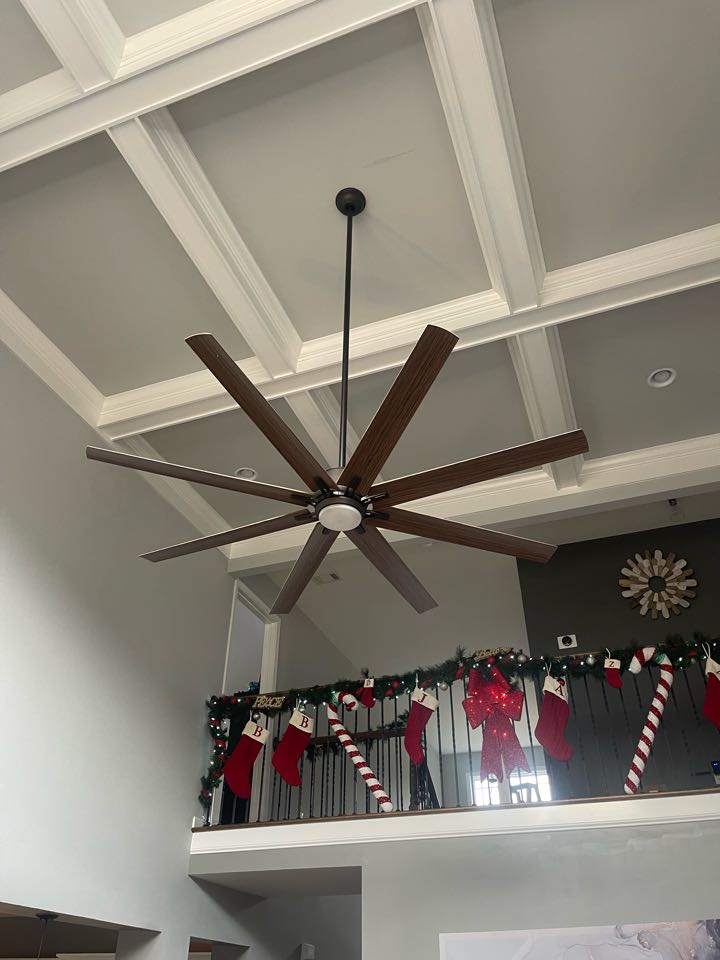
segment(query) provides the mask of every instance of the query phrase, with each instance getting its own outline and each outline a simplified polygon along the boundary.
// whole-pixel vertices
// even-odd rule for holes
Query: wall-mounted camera
[[[577,639],[575,634],[565,634],[557,637],[558,648],[561,650],[573,648],[577,648]]]

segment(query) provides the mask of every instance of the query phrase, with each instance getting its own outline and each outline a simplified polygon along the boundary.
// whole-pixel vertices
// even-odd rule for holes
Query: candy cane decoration
[[[328,721],[338,739],[377,801],[382,812],[391,812],[395,808],[364,758],[360,753],[345,727],[340,720],[337,712],[329,701],[327,707]],[[346,709],[353,710],[357,708],[358,700],[350,693],[340,693],[337,697],[339,703],[344,703]]]
[[[674,677],[674,671],[671,663],[666,655],[662,653],[655,659],[660,669],[660,675],[653,699],[624,786],[625,793],[633,795],[637,792],[664,710]],[[655,658],[656,647],[646,647],[634,655],[628,670],[634,674],[639,674],[644,665]]]

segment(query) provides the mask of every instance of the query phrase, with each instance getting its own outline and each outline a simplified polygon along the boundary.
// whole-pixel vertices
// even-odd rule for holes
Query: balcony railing
[[[505,781],[479,777],[483,729],[471,729],[461,703],[467,695],[467,680],[454,682],[448,689],[428,688],[440,703],[423,733],[424,763],[412,765],[403,744],[410,695],[379,700],[371,710],[339,711],[343,722],[398,811],[454,808],[620,796],[657,683],[658,668],[651,664],[637,676],[625,671],[619,691],[593,676],[567,677],[570,715],[565,736],[575,749],[571,761],[558,763],[536,742],[534,731],[542,696],[542,677],[519,676],[518,683],[525,696],[525,710],[514,727],[530,766],[530,773],[514,771]],[[300,820],[353,816],[378,812],[379,808],[329,726],[325,707],[305,708],[316,719],[314,735],[301,761],[301,786],[289,788],[271,765],[271,756],[288,723],[288,712],[257,721],[271,728],[267,746],[254,767],[251,801],[238,800],[223,783],[214,796],[208,822],[230,824]],[[701,663],[693,662],[677,671],[664,714],[643,778],[642,793],[714,788],[713,762],[720,760],[720,732],[701,715],[706,680]],[[249,716],[249,711],[238,713],[228,734],[230,752]]]

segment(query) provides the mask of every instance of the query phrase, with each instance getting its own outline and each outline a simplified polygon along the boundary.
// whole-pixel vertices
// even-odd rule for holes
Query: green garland
[[[527,655],[512,648],[494,648],[477,651],[469,656],[463,647],[457,647],[454,657],[435,665],[418,667],[403,674],[385,675],[374,680],[375,699],[388,699],[411,693],[416,684],[422,688],[445,688],[455,682],[464,682],[470,670],[477,668],[488,674],[490,666],[496,666],[510,681],[520,676],[535,678],[545,676],[547,672],[554,676],[568,675],[577,677],[592,676],[603,680],[605,654],[579,654],[556,657]],[[227,753],[226,723],[250,708],[269,717],[293,709],[296,704],[322,706],[340,692],[359,694],[363,678],[357,680],[340,679],[334,683],[290,690],[284,693],[284,701],[281,707],[255,707],[256,692],[244,691],[229,695],[211,697],[207,702],[209,731],[213,744],[213,753],[206,773],[201,779],[202,788],[198,798],[204,808],[209,811],[213,790],[219,786]],[[657,651],[667,655],[676,669],[682,669],[695,660],[704,658],[703,643],[715,649],[720,642],[696,632],[692,641],[685,641],[680,634],[671,635],[663,642],[655,644]],[[639,646],[631,648],[609,650],[611,657],[619,660],[622,673],[626,670]],[[363,669],[363,677],[368,677],[368,669]]]

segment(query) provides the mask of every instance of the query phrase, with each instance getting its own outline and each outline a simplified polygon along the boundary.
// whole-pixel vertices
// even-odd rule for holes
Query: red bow
[[[477,668],[472,671],[468,687],[468,697],[462,702],[468,719],[473,730],[484,723],[480,774],[484,778],[493,772],[498,781],[503,781],[503,770],[509,775],[515,767],[529,772],[530,768],[511,721],[519,720],[522,713],[524,698],[522,691],[512,688],[497,667],[491,667],[491,679],[485,679]]]

